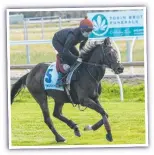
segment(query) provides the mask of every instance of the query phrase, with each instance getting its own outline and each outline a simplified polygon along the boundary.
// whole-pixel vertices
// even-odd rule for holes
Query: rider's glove
[[[78,63],[79,62],[82,62],[82,59],[81,58],[77,58]]]

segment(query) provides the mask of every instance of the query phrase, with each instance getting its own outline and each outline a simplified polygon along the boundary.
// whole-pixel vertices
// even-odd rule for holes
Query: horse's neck
[[[101,59],[100,55],[100,51],[99,48],[101,47],[98,47],[93,50],[95,51],[93,51],[91,56],[89,60],[90,63],[97,63],[98,64],[99,63]]]
[[[93,53],[90,58],[88,62],[91,63],[98,65],[96,64],[100,65],[102,65],[101,67],[93,65],[89,65],[88,68],[88,69],[94,78],[98,81],[100,81],[103,77],[105,73],[105,69],[102,64],[100,64],[101,60],[103,56],[104,55],[100,54],[101,50],[100,48],[102,47],[97,47],[99,48],[93,49],[96,51],[93,51]]]

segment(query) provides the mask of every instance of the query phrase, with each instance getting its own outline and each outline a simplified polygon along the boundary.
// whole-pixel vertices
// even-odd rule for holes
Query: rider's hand
[[[82,59],[81,58],[77,58],[78,63],[79,62],[82,62]]]

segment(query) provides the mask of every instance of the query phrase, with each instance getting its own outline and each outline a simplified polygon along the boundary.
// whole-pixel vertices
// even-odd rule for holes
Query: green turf
[[[103,81],[103,92],[100,97],[101,103],[109,115],[109,119],[112,130],[114,142],[108,142],[105,138],[106,131],[105,133],[104,125],[96,131],[89,131],[87,132],[83,131],[84,126],[89,124],[93,124],[100,120],[101,116],[94,111],[88,108],[83,112],[79,111],[78,108],[74,108],[71,104],[66,104],[64,107],[63,112],[65,116],[71,119],[78,124],[80,130],[82,135],[80,138],[75,136],[72,130],[65,124],[52,116],[54,103],[50,97],[49,102],[50,114],[56,128],[59,133],[67,139],[66,143],[57,144],[52,133],[50,131],[46,125],[43,120],[42,113],[39,106],[31,96],[27,90],[23,90],[20,95],[16,98],[14,103],[11,107],[11,117],[12,137],[11,141],[13,146],[42,146],[46,145],[50,146],[57,145],[102,145],[102,146],[107,144],[111,145],[118,144],[145,144],[146,135],[145,124],[145,114],[144,91],[144,85],[142,82],[136,85],[124,84],[124,91],[125,101],[120,103],[119,96],[119,89],[117,84],[111,84]]]

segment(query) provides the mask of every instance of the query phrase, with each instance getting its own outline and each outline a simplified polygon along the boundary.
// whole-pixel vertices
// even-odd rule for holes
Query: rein
[[[98,85],[99,81],[95,79],[95,78],[88,69],[87,67],[87,71],[89,74],[94,80],[94,82],[95,80]]]
[[[95,63],[91,63],[83,61],[81,62],[88,65],[91,65],[97,67],[102,67],[107,65],[102,64],[104,65],[102,65]]]
[[[91,63],[83,61],[82,62],[83,64],[90,65],[96,67],[106,67],[104,68],[108,67],[108,66],[104,64],[102,65],[95,63]],[[88,72],[90,71],[88,70],[87,68]],[[91,73],[90,72],[90,74],[91,74]]]

